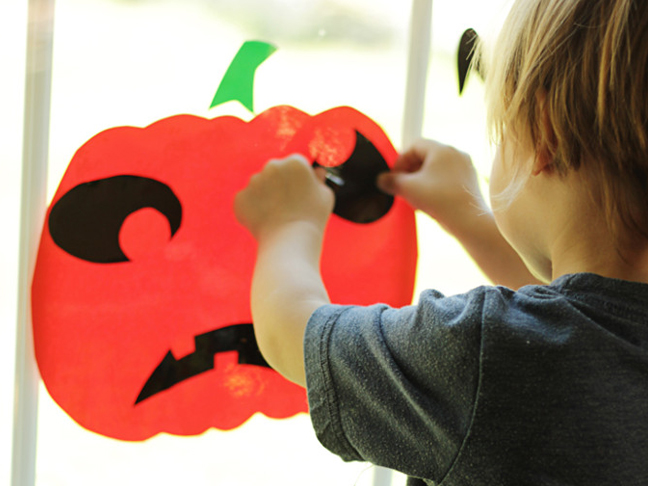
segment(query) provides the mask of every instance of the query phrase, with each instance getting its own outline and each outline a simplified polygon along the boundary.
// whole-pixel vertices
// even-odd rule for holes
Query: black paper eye
[[[376,182],[377,177],[380,173],[389,171],[389,167],[381,154],[371,142],[356,130],[356,142],[354,150],[349,159],[339,166],[331,167],[324,167],[327,173],[326,184],[335,192],[334,214],[353,222],[362,224],[377,221],[388,213],[393,203],[394,198],[378,189]],[[313,167],[323,167],[315,161]]]
[[[482,66],[478,58],[473,62],[476,55],[476,45],[479,39],[477,32],[473,29],[467,29],[463,34],[460,40],[458,51],[457,60],[459,87],[459,94],[462,94],[471,66],[472,65],[482,80],[484,79],[484,74]]]
[[[172,236],[179,230],[182,217],[182,207],[177,197],[168,186],[154,179],[130,175],[120,175],[77,185],[59,199],[50,212],[48,225],[50,234],[57,245],[69,254],[90,262],[99,263],[116,263],[129,261],[119,246],[119,233],[124,220],[131,214],[143,208],[154,208],[166,217],[170,225]]]

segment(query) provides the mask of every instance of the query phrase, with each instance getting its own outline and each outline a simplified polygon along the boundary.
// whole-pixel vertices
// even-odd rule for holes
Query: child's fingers
[[[397,160],[392,171],[401,172],[415,172],[428,163],[434,160],[437,154],[444,149],[448,147],[434,140],[421,138],[415,141]]]
[[[314,169],[308,159],[300,153],[295,153],[280,159],[273,159],[269,161],[264,170],[268,169],[282,174],[289,179],[293,178],[296,179],[302,178],[309,179],[313,179],[323,183],[326,177],[326,169],[319,167]]]
[[[321,183],[325,183],[325,182],[327,178],[327,172],[325,168],[323,167],[316,167],[313,169],[316,177]]]
[[[397,177],[397,173],[393,172],[385,172],[378,175],[376,182],[378,188],[385,193],[393,196],[398,194]]]
[[[413,203],[418,197],[420,190],[425,188],[426,181],[422,180],[420,172],[386,172],[379,175],[377,179],[377,185],[379,189],[388,194],[395,196],[401,196]]]
[[[378,187],[384,192],[391,195],[400,195],[407,192],[407,185],[416,180],[408,175],[414,175],[421,171],[424,166],[431,161],[439,144],[431,140],[423,139],[419,139],[412,144],[408,149],[399,156],[390,172],[386,172],[379,175],[377,182]]]
[[[392,171],[399,172],[414,172],[420,169],[426,156],[426,155],[421,146],[414,145],[399,156],[395,162]]]

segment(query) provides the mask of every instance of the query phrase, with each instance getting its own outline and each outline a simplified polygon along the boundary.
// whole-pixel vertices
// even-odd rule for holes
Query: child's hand
[[[332,192],[322,181],[320,176],[303,156],[295,154],[282,159],[270,160],[262,171],[252,176],[247,187],[238,193],[235,199],[234,210],[238,221],[249,230],[257,240],[267,233],[277,229],[286,224],[294,222],[308,222],[323,232],[334,205],[334,197]]]
[[[499,232],[493,217],[481,194],[476,173],[469,156],[451,147],[429,140],[419,140],[397,160],[392,171],[379,175],[378,186],[386,192],[403,197],[414,207],[424,211],[437,220],[444,229],[457,238],[485,274],[493,283],[507,286],[514,289],[532,283],[539,283],[530,273],[518,255]]]
[[[475,170],[469,156],[453,148],[434,141],[421,139],[400,156],[391,172],[382,174],[378,177],[378,185],[385,192],[403,197],[416,209],[422,210],[438,221],[443,226],[452,233],[469,224],[474,216],[488,210],[480,191]]]

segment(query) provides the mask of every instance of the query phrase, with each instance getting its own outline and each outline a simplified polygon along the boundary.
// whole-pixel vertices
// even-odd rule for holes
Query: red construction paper
[[[230,116],[207,119],[182,114],[164,119],[145,128],[119,127],[101,132],[77,150],[48,209],[33,280],[32,299],[35,352],[42,378],[53,399],[79,424],[102,435],[125,440],[143,440],[162,432],[191,436],[212,428],[227,430],[237,427],[258,411],[272,418],[285,418],[307,410],[305,391],[256,360],[251,350],[249,295],[256,248],[253,239],[235,220],[232,209],[234,196],[269,159],[299,152],[328,168],[344,163],[353,151],[357,131],[373,144],[390,167],[398,155],[380,127],[360,112],[344,106],[313,116],[286,105],[270,109],[248,122]],[[357,224],[333,215],[327,228],[322,259],[322,275],[334,303],[407,305],[411,303],[417,256],[414,211],[397,198],[387,214],[373,223]],[[154,370],[170,362],[179,371],[190,358],[212,367],[156,393],[142,391]],[[84,253],[78,257],[63,249],[69,232],[92,233],[93,243],[78,245]],[[116,187],[138,192],[130,203],[110,192]],[[88,193],[103,205],[80,204],[77,196]],[[110,214],[122,211],[121,220],[102,222]],[[92,216],[80,225],[81,218],[84,212]],[[216,340],[205,344],[204,338],[218,335]]]

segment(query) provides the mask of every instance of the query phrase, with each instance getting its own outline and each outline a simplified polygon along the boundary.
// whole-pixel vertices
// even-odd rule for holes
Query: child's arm
[[[300,156],[291,156],[285,159],[272,161],[258,174],[252,177],[248,186],[236,196],[235,211],[238,220],[252,233],[258,244],[258,252],[252,285],[251,305],[256,337],[262,354],[271,366],[288,379],[305,387],[303,347],[304,330],[310,317],[317,308],[330,302],[319,272],[320,259],[324,230],[334,204],[333,192],[323,184],[306,160]]]
[[[521,259],[499,232],[492,214],[486,204],[480,191],[475,170],[469,156],[451,147],[429,140],[420,140],[398,159],[392,172],[382,175],[379,179],[379,185],[385,191],[405,198],[414,208],[422,210],[438,221],[441,226],[458,240],[485,274],[493,283],[503,285],[516,289],[524,285],[540,283],[528,270]]]

